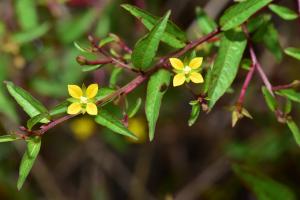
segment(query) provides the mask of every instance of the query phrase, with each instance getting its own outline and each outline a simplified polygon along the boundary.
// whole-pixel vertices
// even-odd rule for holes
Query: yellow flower
[[[203,59],[203,57],[196,57],[191,60],[188,65],[184,65],[184,64],[180,59],[176,58],[170,58],[169,60],[171,64],[174,69],[174,71],[176,74],[173,79],[173,85],[174,87],[182,85],[185,81],[188,82],[192,81],[194,83],[203,83],[204,81],[203,77],[202,76],[199,72]]]
[[[130,118],[128,121],[128,128],[138,139],[139,140],[135,140],[129,137],[126,137],[127,140],[132,143],[145,143],[145,142],[147,138],[147,130],[146,123],[144,119],[140,117],[133,117],[135,118]]]
[[[77,140],[82,141],[84,141],[90,138],[94,133],[96,128],[94,120],[89,117],[82,117],[80,118],[79,118],[72,120],[70,124],[70,129],[71,127],[72,132]]]
[[[97,115],[98,111],[97,106],[96,106],[94,97],[97,95],[98,91],[98,84],[90,84],[86,90],[85,86],[84,85],[81,89],[78,85],[68,85],[68,90],[69,94],[72,98],[69,99],[72,103],[68,106],[67,113],[73,115],[77,114],[81,112],[83,114],[86,112],[91,115]]]

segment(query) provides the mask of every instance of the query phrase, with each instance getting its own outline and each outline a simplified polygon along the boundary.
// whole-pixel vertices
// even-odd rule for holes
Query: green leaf
[[[72,18],[69,20],[60,20],[58,24],[57,25],[56,30],[61,41],[65,43],[69,43],[75,41],[86,33],[96,18],[97,12],[96,10],[90,9],[90,10],[76,17]]]
[[[171,75],[169,71],[162,69],[157,72],[151,76],[147,86],[147,93],[145,105],[145,109],[146,117],[148,122],[149,130],[149,135],[150,141],[152,141],[154,137],[156,123],[158,118],[162,99],[164,94],[166,91],[170,83],[171,78]]]
[[[289,119],[288,121],[287,119],[287,124],[292,133],[297,144],[300,146],[300,131],[296,123],[291,119]]]
[[[277,94],[281,96],[283,96],[289,99],[298,103],[300,103],[300,93],[297,92],[293,89],[285,89],[277,91],[276,90],[276,94]]]
[[[26,31],[20,32],[13,34],[12,39],[16,42],[20,44],[22,44],[30,42],[39,38],[45,34],[47,33],[50,28],[50,27],[49,23],[46,22],[36,27]]]
[[[17,183],[17,187],[19,191],[22,187],[31,169],[40,150],[41,144],[41,138],[39,137],[33,137],[35,138],[30,138],[27,142],[27,148],[25,153],[24,154],[20,165],[18,182]]]
[[[75,47],[80,51],[84,53],[89,53],[91,52],[87,49],[80,46],[77,42],[73,42]]]
[[[97,102],[98,101],[115,92],[115,89],[110,88],[106,87],[102,87],[104,88],[100,88],[98,93],[97,94],[95,98]]]
[[[138,98],[134,105],[129,108],[127,114],[128,112],[128,117],[131,118],[137,113],[140,108],[142,103],[142,99],[140,98]]]
[[[0,143],[5,142],[9,142],[14,141],[20,139],[20,138],[14,135],[1,135],[0,138]]]
[[[277,5],[275,4],[271,4],[268,6],[270,10],[271,10],[280,17],[285,20],[293,20],[298,18],[298,14],[294,11],[286,7]]]
[[[238,68],[244,52],[247,42],[246,38],[243,32],[239,31],[231,30],[226,32],[222,37],[220,44],[220,46],[216,60],[212,69],[211,82],[210,86],[208,90],[208,98],[210,99],[209,103],[209,107],[211,109],[218,100],[228,89],[231,85],[237,74]]]
[[[161,38],[162,41],[172,47],[177,48],[181,48],[185,46],[186,38],[185,33],[172,22],[169,20],[165,31]],[[147,12],[137,7],[127,4],[123,4],[122,7],[126,10],[128,11],[139,20],[143,23],[148,30],[151,30],[158,21],[159,17],[154,16]]]
[[[84,66],[81,68],[83,72],[88,72],[97,70],[106,65],[101,65],[100,63],[100,65],[86,66]]]
[[[259,28],[253,36],[253,41],[259,43],[263,42],[263,43],[270,52],[276,57],[277,61],[281,61],[282,57],[282,51],[281,46],[279,42],[279,38],[278,33],[274,25],[271,21],[269,21],[260,26]]]
[[[162,36],[165,30],[167,23],[167,21],[170,15],[170,11],[168,11],[166,15],[157,22],[157,23],[150,32],[138,41],[135,46],[132,55],[132,61],[135,67],[140,68],[145,70],[146,69],[151,65],[154,58],[158,49],[159,44]]]
[[[67,112],[67,108],[69,104],[70,106],[70,102],[66,101],[63,101],[63,102],[57,105],[49,111],[50,116],[53,116],[65,113]]]
[[[299,48],[289,47],[290,48],[286,48],[284,51],[286,54],[296,59],[300,60],[300,50]]]
[[[267,104],[267,105],[271,111],[275,111],[277,108],[278,107],[277,102],[274,96],[272,96],[272,95],[269,91],[264,85],[262,88],[262,92],[264,97]]]
[[[36,1],[34,0],[16,0],[15,3],[16,9],[15,9],[18,19],[19,24],[23,30],[29,30],[36,27],[38,24],[38,19],[36,7]]]
[[[234,172],[245,184],[255,195],[259,200],[283,200],[281,199],[290,200],[294,200],[296,199],[295,195],[287,186],[275,181],[268,177],[248,168],[239,166],[240,165],[233,165],[233,170]]]
[[[113,35],[115,34],[110,34],[109,36],[102,39],[100,41],[98,46],[101,47],[103,47],[108,44],[112,42],[118,41],[117,40],[117,36]]]
[[[42,113],[46,113],[48,112],[46,108],[43,105],[43,104],[33,97],[33,96],[23,89],[22,88],[15,85],[11,82],[6,82],[6,85],[9,92],[14,98],[16,101],[30,117],[34,117],[39,114]],[[43,123],[48,123],[49,121],[48,119],[44,118],[44,119],[40,121]]]
[[[247,24],[247,28],[250,33],[254,32],[255,31],[262,26],[263,26],[268,22],[271,20],[272,16],[269,14],[261,14],[263,15],[259,15],[250,19],[249,20]]]
[[[99,124],[119,134],[133,138],[133,139],[137,139],[135,135],[131,132],[116,118],[107,111],[105,109],[101,109],[98,115],[96,116],[95,121]]]
[[[217,25],[215,21],[206,14],[204,10],[200,7],[196,7],[196,19],[198,24],[200,28],[202,33],[206,35],[207,34],[211,33],[213,31],[217,28]]]
[[[110,78],[109,83],[109,87],[114,88],[115,88],[119,77],[121,74],[123,70],[123,68],[115,67],[112,72]]]
[[[190,105],[192,105],[192,110],[188,121],[188,125],[191,126],[195,123],[199,116],[200,112],[200,106],[199,101],[196,100],[195,103],[191,102],[190,101]]]
[[[47,113],[42,113],[40,114],[39,114],[35,116],[27,121],[27,127],[30,131],[31,130],[33,126],[40,122],[42,120],[46,118],[46,119],[50,119],[50,115]]]
[[[249,0],[242,2],[234,5],[227,9],[221,17],[220,20],[220,24],[223,31],[225,31],[233,28],[240,25],[259,10],[270,3],[273,0]]]

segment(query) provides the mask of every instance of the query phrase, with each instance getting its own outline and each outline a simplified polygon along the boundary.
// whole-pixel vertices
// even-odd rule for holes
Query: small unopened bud
[[[87,61],[85,57],[83,56],[78,56],[77,55],[76,60],[80,65],[85,65]]]

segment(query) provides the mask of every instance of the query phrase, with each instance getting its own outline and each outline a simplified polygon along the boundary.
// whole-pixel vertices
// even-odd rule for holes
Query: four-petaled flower
[[[174,71],[176,74],[173,79],[173,85],[174,87],[182,85],[185,81],[188,82],[192,81],[194,83],[203,83],[204,81],[202,76],[199,72],[203,59],[203,57],[196,57],[191,60],[188,65],[184,65],[184,64],[180,59],[176,58],[170,58],[169,60],[171,64],[174,69]]]
[[[97,115],[98,111],[97,106],[96,106],[94,97],[97,95],[98,91],[98,84],[91,84],[86,89],[84,85],[81,89],[79,86],[75,85],[68,85],[68,90],[69,94],[72,98],[69,99],[72,103],[68,106],[67,113],[73,115],[77,114],[81,112],[83,114],[86,112],[91,115]]]

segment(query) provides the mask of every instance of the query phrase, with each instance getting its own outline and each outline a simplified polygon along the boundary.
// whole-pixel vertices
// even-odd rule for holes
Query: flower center
[[[80,97],[80,102],[86,104],[88,100],[88,98],[83,96]]]
[[[189,74],[191,70],[192,69],[188,66],[185,66],[183,70],[185,74]]]

